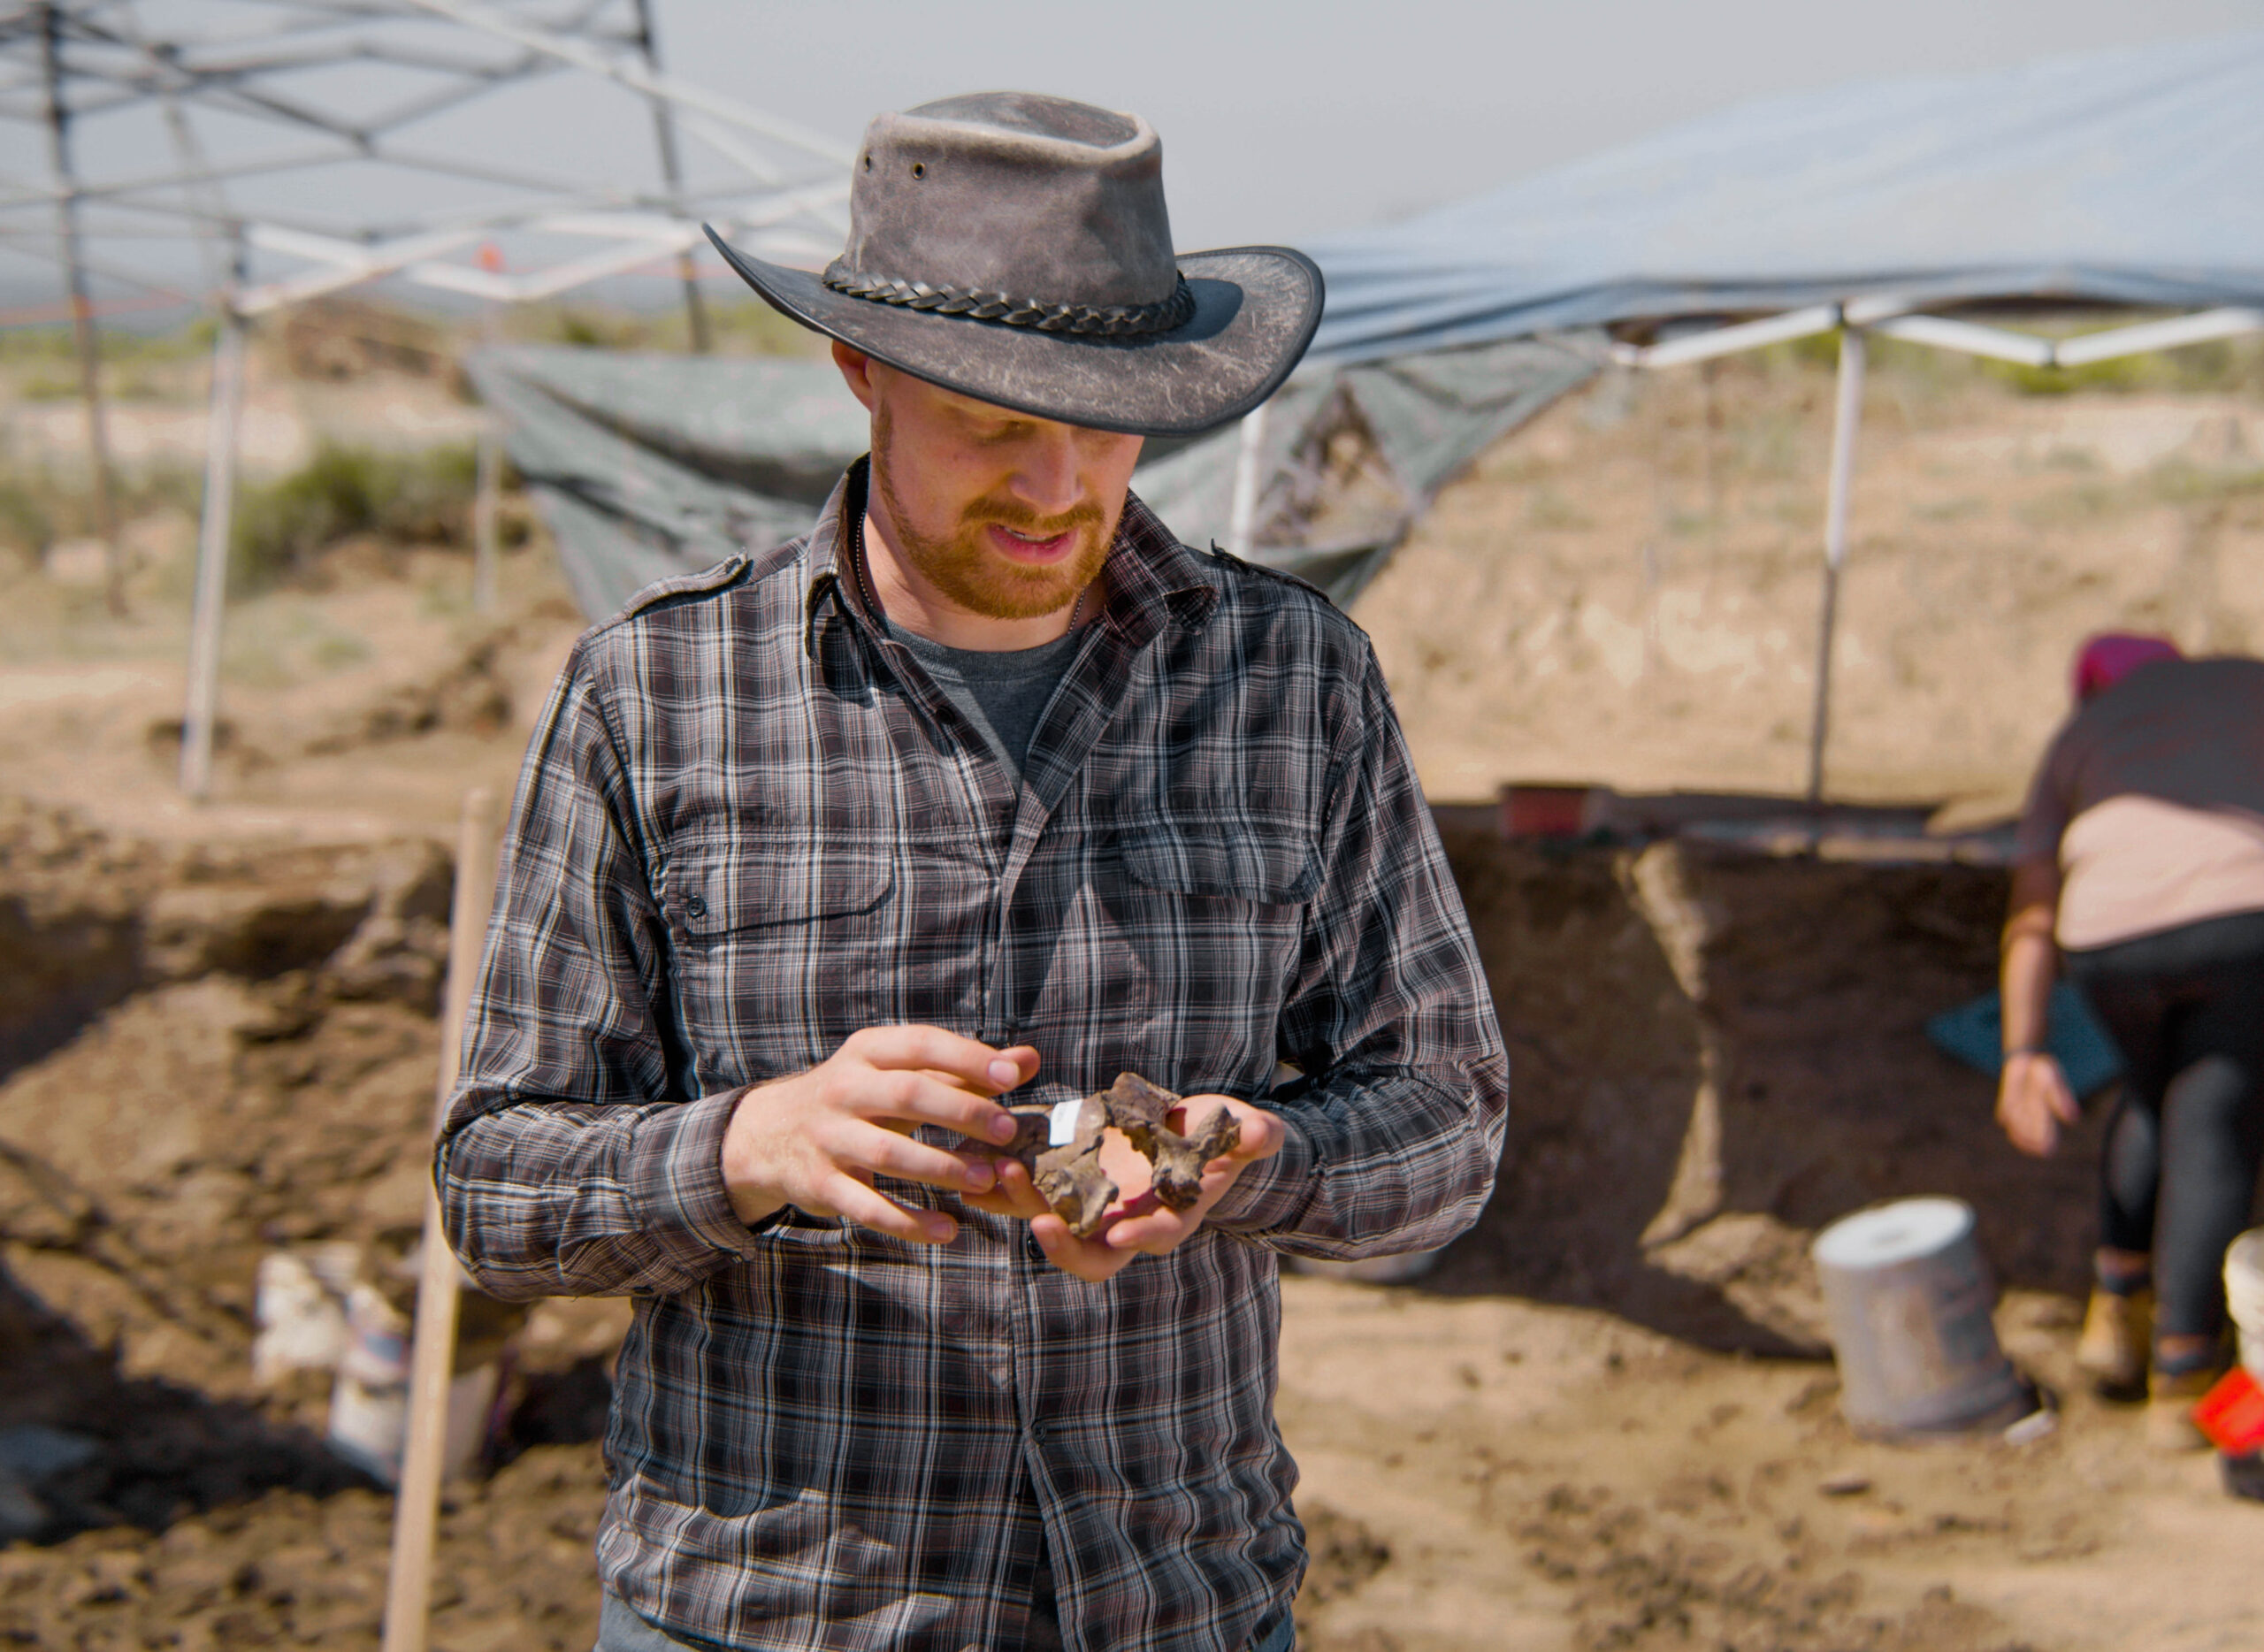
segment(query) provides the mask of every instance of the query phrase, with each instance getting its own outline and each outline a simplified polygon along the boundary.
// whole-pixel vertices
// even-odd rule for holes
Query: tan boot
[[[2092,1378],[2095,1389],[2107,1398],[2135,1399],[2145,1390],[2152,1333],[2153,1305],[2151,1293],[2144,1290],[2122,1295],[2095,1289],[2090,1298],[2076,1355],[2077,1365]]]
[[[2157,1372],[2149,1380],[2145,1429],[2145,1442],[2151,1449],[2168,1455],[2205,1449],[2210,1443],[2192,1418],[2193,1408],[2223,1374],[2224,1365],[2217,1364],[2202,1369],[2168,1376]]]

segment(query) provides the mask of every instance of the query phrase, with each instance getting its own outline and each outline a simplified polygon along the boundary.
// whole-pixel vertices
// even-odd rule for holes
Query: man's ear
[[[831,344],[832,357],[851,392],[868,412],[875,409],[877,394],[872,374],[874,364],[871,358],[837,339]]]

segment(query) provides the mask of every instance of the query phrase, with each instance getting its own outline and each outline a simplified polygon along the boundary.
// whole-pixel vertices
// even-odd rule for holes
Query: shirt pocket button
[[[688,915],[695,919],[704,917],[707,912],[707,906],[702,897],[694,894],[687,897],[685,905],[685,909]]]

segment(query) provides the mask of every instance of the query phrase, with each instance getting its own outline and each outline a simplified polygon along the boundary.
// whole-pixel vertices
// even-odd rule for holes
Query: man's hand
[[[1248,1166],[1279,1151],[1287,1129],[1277,1114],[1222,1095],[1186,1097],[1167,1116],[1171,1128],[1182,1132],[1205,1121],[1220,1105],[1230,1110],[1240,1126],[1239,1145],[1205,1167],[1197,1203],[1182,1212],[1163,1207],[1148,1188],[1149,1162],[1113,1128],[1104,1136],[1101,1166],[1119,1186],[1119,1197],[1091,1238],[1078,1238],[1037,1193],[1024,1166],[1013,1159],[998,1160],[997,1191],[964,1199],[965,1204],[993,1213],[1027,1220],[1048,1259],[1061,1269],[1092,1283],[1106,1281],[1141,1254],[1164,1255],[1198,1231],[1205,1217]]]
[[[2004,1059],[1996,1116],[2014,1145],[2021,1151],[2036,1157],[2047,1157],[2055,1150],[2061,1125],[2072,1126],[2080,1120],[2080,1110],[2056,1059],[2046,1052],[2012,1054]]]
[[[988,1156],[949,1151],[910,1139],[910,1130],[921,1124],[937,1125],[994,1148],[1014,1134],[1013,1116],[990,1098],[1036,1076],[1037,1052],[1026,1046],[1002,1051],[930,1026],[897,1026],[860,1030],[816,1068],[749,1090],[737,1105],[721,1148],[722,1170],[735,1214],[751,1225],[790,1204],[813,1215],[836,1216],[912,1243],[946,1243],[957,1235],[957,1222],[941,1212],[906,1207],[873,1189],[875,1175],[886,1175],[964,1195],[991,1192],[997,1172]]]

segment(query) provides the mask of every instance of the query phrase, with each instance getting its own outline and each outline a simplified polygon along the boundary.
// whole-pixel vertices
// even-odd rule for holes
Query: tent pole
[[[106,605],[114,616],[126,613],[124,559],[116,517],[105,413],[100,388],[99,340],[89,296],[78,214],[78,191],[69,134],[70,114],[65,97],[62,57],[63,9],[57,0],[47,0],[42,8],[44,72],[51,157],[58,184],[58,229],[86,417],[96,532],[104,548]]]
[[[485,617],[495,608],[498,549],[497,526],[500,486],[501,454],[490,409],[478,433],[476,449],[476,488],[473,511],[474,545],[472,604],[474,613]]]
[[[1811,722],[1807,797],[1811,808],[1820,807],[1823,800],[1824,753],[1829,732],[1831,675],[1836,627],[1840,577],[1847,552],[1847,520],[1855,446],[1859,428],[1866,366],[1866,336],[1861,328],[1843,325],[1840,331],[1835,416],[1828,484],[1824,569]]]
[[[486,616],[493,611],[496,602],[501,454],[493,408],[483,406],[476,447],[476,487],[473,511],[474,560],[471,603],[476,615]],[[498,343],[498,306],[491,304],[482,318],[483,346],[491,351]]]
[[[1241,420],[1239,447],[1229,518],[1228,553],[1246,561],[1252,548],[1268,403],[1261,403]]]
[[[221,634],[233,521],[233,499],[244,378],[246,319],[236,308],[233,285],[224,294],[223,314],[214,351],[207,455],[189,651],[187,700],[183,724],[180,776],[181,790],[192,799],[203,801],[210,789]],[[238,284],[243,274],[239,253]]]
[[[677,254],[677,269],[683,289],[692,352],[701,356],[711,352],[712,340],[708,319],[698,284],[694,252],[688,247]],[[657,142],[663,177],[671,200],[682,210],[681,171],[673,109],[665,99],[653,99]],[[657,73],[660,66],[652,0],[636,0],[639,47],[648,68]]]

